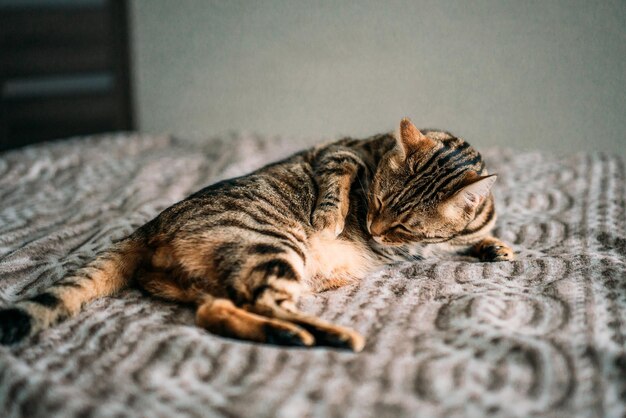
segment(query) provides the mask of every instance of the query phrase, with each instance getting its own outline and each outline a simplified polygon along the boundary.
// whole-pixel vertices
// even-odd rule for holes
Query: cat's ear
[[[427,149],[435,145],[435,141],[420,132],[408,118],[403,118],[400,123],[399,129],[396,138],[398,145],[399,154],[402,159],[406,158],[406,156],[422,149]]]
[[[491,189],[497,178],[496,174],[495,175],[479,176],[474,179],[468,184],[465,185],[446,201],[446,206],[461,209],[468,213],[474,210],[489,196]]]

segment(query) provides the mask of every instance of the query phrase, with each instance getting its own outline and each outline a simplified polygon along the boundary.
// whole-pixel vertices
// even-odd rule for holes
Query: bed
[[[491,172],[500,173],[495,191],[500,215],[495,235],[513,244],[519,258],[515,262],[481,263],[462,258],[399,264],[372,275],[359,284],[303,298],[302,310],[359,330],[368,341],[362,354],[327,349],[299,349],[260,345],[220,338],[194,326],[192,309],[149,298],[133,289],[88,304],[81,314],[15,347],[0,347],[0,416],[5,417],[389,417],[623,417],[626,412],[626,259],[625,168],[618,156],[580,154],[564,158],[533,152],[522,153],[504,149],[488,149],[483,152]],[[247,134],[208,139],[181,140],[167,136],[112,134],[43,144],[0,154],[0,307],[34,295],[92,258],[94,254],[195,190],[223,178],[242,174],[302,147],[306,143],[287,138],[266,138]]]

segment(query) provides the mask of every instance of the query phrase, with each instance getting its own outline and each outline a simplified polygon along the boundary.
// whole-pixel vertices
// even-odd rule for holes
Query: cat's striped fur
[[[361,350],[365,340],[356,332],[301,313],[295,307],[301,292],[336,288],[364,277],[368,273],[393,261],[420,259],[436,251],[468,252],[486,261],[509,260],[514,254],[506,245],[489,235],[496,218],[490,187],[496,177],[488,176],[479,153],[462,140],[442,131],[419,131],[405,118],[397,135],[385,134],[362,140],[347,139],[301,152],[285,160],[265,167],[249,175],[221,182],[208,187],[167,209],[85,267],[54,285],[43,293],[0,312],[0,340],[4,343],[13,343],[78,312],[84,303],[97,297],[112,294],[129,285],[138,285],[155,296],[197,305],[197,324],[219,335],[261,342],[294,345],[325,345]]]

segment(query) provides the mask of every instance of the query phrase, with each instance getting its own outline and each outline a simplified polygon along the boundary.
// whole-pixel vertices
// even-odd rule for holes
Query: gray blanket
[[[485,150],[491,172],[500,173],[495,192],[500,214],[496,234],[513,245],[519,255],[518,261],[484,264],[468,259],[431,260],[394,266],[368,277],[357,285],[305,297],[301,309],[360,331],[368,341],[362,354],[323,349],[289,349],[234,341],[214,336],[194,326],[192,309],[152,299],[133,289],[90,303],[80,315],[38,335],[18,347],[0,348],[0,416],[5,417],[373,417],[623,417],[626,412],[626,232],[624,163],[617,158],[603,155],[580,155],[564,159],[533,153]],[[120,135],[104,137],[81,138],[0,154],[0,307],[36,294],[88,260],[114,240],[125,235],[189,193],[219,179],[244,173],[301,147],[299,143],[279,138],[265,139],[247,135],[203,141],[180,141],[167,137]]]

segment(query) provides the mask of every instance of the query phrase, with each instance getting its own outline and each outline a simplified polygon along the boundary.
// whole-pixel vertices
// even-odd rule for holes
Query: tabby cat
[[[259,342],[303,346],[323,345],[361,351],[365,340],[354,331],[299,312],[295,306],[302,292],[317,292],[349,284],[388,264],[405,260],[418,260],[439,252],[465,252],[485,261],[512,260],[514,251],[490,234],[496,218],[491,188],[497,177],[487,174],[481,155],[466,142],[445,132],[430,130],[419,131],[408,119],[402,119],[398,133],[378,135],[364,140],[346,139],[304,151],[245,176],[220,182],[205,188],[169,208],[72,275],[64,278],[42,293],[0,312],[0,341],[5,344],[14,343],[78,312],[87,301],[114,293],[132,284],[137,285],[156,297],[196,305],[196,324],[218,335]]]

